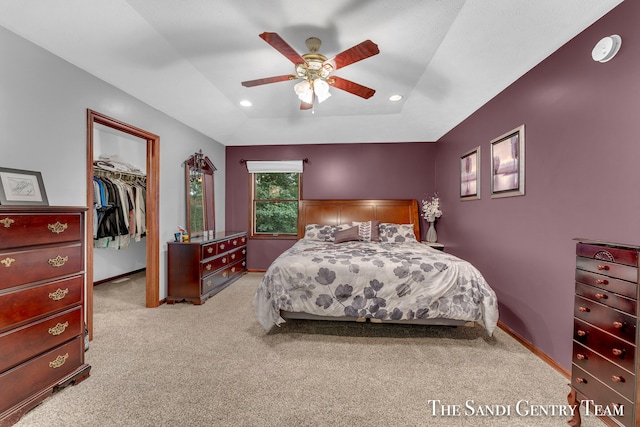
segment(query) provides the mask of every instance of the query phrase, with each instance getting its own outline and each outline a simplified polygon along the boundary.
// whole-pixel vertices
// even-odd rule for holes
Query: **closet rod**
[[[94,176],[102,176],[118,178],[125,179],[129,178],[132,179],[141,179],[146,180],[146,175],[122,171],[114,171],[100,168],[94,166],[93,168]]]

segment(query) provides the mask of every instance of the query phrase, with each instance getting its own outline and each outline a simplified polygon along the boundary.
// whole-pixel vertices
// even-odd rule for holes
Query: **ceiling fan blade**
[[[328,79],[329,84],[337,88],[348,92],[361,97],[367,99],[371,97],[375,94],[375,90],[361,85],[351,81],[335,76],[331,76],[329,80]]]
[[[332,65],[334,70],[336,70],[359,61],[378,54],[380,52],[378,46],[370,40],[367,40],[346,50],[338,54],[333,58],[326,61]]]
[[[265,32],[259,35],[259,36],[288,59],[295,65],[302,63],[302,64],[306,64],[305,59],[298,53],[286,42],[276,33],[269,32]]]
[[[283,75],[277,76],[247,81],[242,82],[242,86],[250,87],[267,84],[298,79],[297,75]]]

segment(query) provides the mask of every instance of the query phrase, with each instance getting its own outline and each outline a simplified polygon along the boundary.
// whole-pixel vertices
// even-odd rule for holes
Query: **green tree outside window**
[[[297,228],[299,191],[299,173],[255,173],[254,178],[254,233],[259,234],[297,234]]]

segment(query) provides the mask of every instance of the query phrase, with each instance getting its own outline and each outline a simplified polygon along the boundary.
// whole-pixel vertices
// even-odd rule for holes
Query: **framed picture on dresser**
[[[0,167],[0,205],[41,205],[48,206],[48,201],[42,177],[40,172],[24,170],[4,168]]]
[[[475,200],[480,199],[480,147],[477,147],[461,156],[460,162],[460,196],[461,200]]]
[[[514,129],[496,138],[491,141],[491,198],[497,198],[525,195],[525,165],[524,124]]]

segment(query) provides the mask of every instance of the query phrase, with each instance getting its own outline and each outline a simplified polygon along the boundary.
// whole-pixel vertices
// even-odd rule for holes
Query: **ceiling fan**
[[[300,110],[312,110],[315,97],[321,103],[330,96],[329,85],[361,97],[367,99],[374,95],[375,90],[336,76],[330,75],[333,71],[375,55],[379,53],[378,46],[369,39],[346,50],[329,59],[318,52],[322,41],[316,37],[311,37],[306,40],[306,46],[310,52],[300,55],[276,33],[270,32],[264,32],[259,36],[288,59],[295,65],[295,74],[277,76],[242,82],[243,86],[250,87],[284,81],[303,79],[293,87],[301,102]]]

